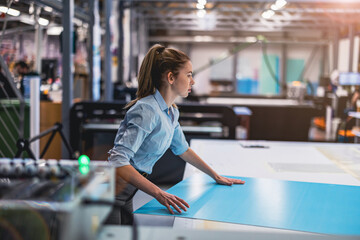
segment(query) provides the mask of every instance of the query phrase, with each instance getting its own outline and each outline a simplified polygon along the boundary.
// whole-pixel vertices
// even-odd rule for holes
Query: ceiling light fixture
[[[196,8],[200,10],[204,9],[205,7],[205,6],[199,3],[197,5],[196,3]]]
[[[206,13],[206,10],[199,10],[197,11],[197,15],[200,19],[201,18],[205,17]]]
[[[249,43],[253,43],[257,42],[257,37],[251,36],[249,36],[245,38],[245,41]]]
[[[4,6],[0,6],[0,12],[2,12],[16,17],[20,15],[20,11],[10,8],[8,8]]]
[[[206,5],[207,1],[205,0],[198,0],[198,3],[202,5]]]
[[[287,3],[287,1],[285,0],[276,0],[275,4],[273,4],[271,5],[271,9],[277,11],[275,10],[279,10],[284,7]]]
[[[262,13],[262,17],[265,19],[269,19],[276,13],[272,10],[267,10]]]
[[[42,9],[44,9],[44,11],[49,12],[51,13],[53,10],[53,8],[48,6],[46,6]]]
[[[29,7],[29,14],[32,15],[34,13],[35,9],[34,7],[34,3],[31,3]]]
[[[51,26],[53,27],[49,27],[47,30],[47,35],[60,35],[63,30],[63,27],[61,26]]]
[[[82,22],[83,23],[80,19],[75,18],[74,17],[73,22],[76,26],[82,26]]]
[[[39,24],[43,26],[47,26],[49,24],[49,20],[44,18],[39,18],[38,21]]]

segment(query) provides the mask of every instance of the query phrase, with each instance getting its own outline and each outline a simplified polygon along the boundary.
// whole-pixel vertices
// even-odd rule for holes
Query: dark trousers
[[[118,205],[122,206],[121,209],[117,207],[114,207],[110,213],[106,221],[105,220],[105,224],[120,225],[132,225],[134,220],[133,211],[133,198],[138,189],[132,185],[131,184],[127,184],[127,185],[120,194],[115,197],[115,201]]]

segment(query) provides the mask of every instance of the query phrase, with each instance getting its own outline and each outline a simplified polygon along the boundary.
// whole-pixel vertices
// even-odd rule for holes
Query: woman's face
[[[188,61],[184,66],[184,67],[180,69],[178,74],[175,78],[174,85],[173,83],[172,87],[176,94],[182,97],[187,97],[190,92],[191,92],[191,88],[195,83],[193,78],[192,77],[192,65],[191,61]]]

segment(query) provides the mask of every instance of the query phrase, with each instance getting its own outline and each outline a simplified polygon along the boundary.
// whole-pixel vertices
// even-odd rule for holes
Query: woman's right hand
[[[188,207],[189,209],[189,204],[184,200],[174,195],[168,193],[164,191],[161,191],[156,198],[157,201],[166,207],[171,214],[175,214],[170,206],[172,206],[177,212],[181,213],[181,209],[185,210],[186,212]]]

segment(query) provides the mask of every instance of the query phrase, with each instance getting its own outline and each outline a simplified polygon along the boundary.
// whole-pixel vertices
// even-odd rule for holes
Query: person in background
[[[352,111],[359,111],[360,105],[359,107],[360,95],[360,86],[355,86],[355,88],[353,94],[351,96],[350,104]]]
[[[24,80],[25,76],[38,76],[40,75],[36,72],[31,70],[31,69],[28,64],[24,61],[19,61],[15,63],[14,68],[14,73],[18,75],[20,78],[20,91],[24,97],[29,97],[30,93],[30,82],[24,83]]]
[[[0,67],[0,99],[6,99],[15,98],[17,97],[15,92],[11,86],[8,78],[4,75],[2,71],[1,66]]]
[[[30,69],[26,62],[22,61],[19,61],[15,63],[14,68],[15,74],[17,74],[19,76],[20,80],[20,91],[24,96],[24,84],[23,79],[24,81],[24,76],[30,72]]]
[[[120,125],[114,142],[114,146],[109,152],[108,162],[116,168],[117,190],[116,201],[123,206],[127,211],[132,213],[132,199],[138,189],[152,196],[160,203],[166,207],[170,213],[174,214],[172,207],[178,212],[186,211],[189,205],[186,201],[161,189],[145,178],[152,172],[153,166],[169,147],[175,155],[179,155],[183,160],[191,164],[214,179],[219,184],[228,185],[246,183],[239,179],[233,179],[221,176],[208,165],[189,147],[178,121],[179,111],[174,102],[177,97],[187,97],[195,82],[192,76],[192,64],[189,57],[181,51],[156,44],[150,48],[141,65],[138,77],[138,83],[137,98],[129,103],[126,107],[128,110],[124,119]],[[126,217],[126,211],[113,210],[106,223],[111,224],[132,224],[133,217]]]

